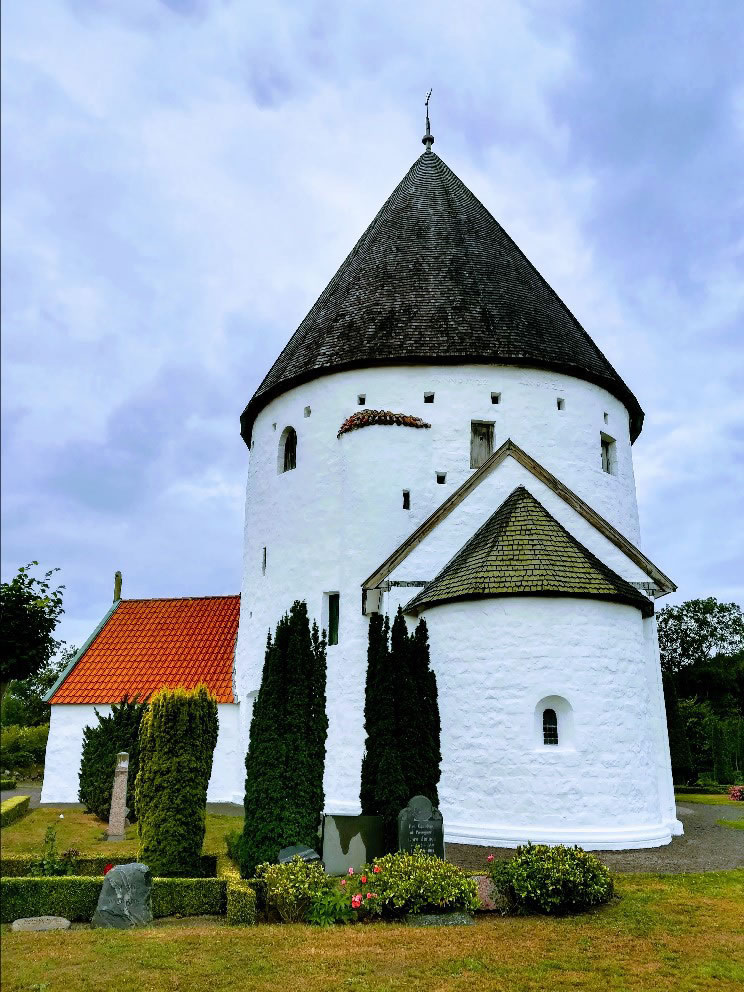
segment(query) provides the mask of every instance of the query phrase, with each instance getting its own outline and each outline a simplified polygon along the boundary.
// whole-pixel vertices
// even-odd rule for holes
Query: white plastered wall
[[[617,398],[589,383],[551,372],[509,367],[462,366],[457,368],[416,366],[349,371],[319,378],[279,396],[260,412],[255,422],[248,469],[240,627],[236,652],[235,684],[241,704],[241,744],[247,749],[252,703],[260,683],[267,633],[296,598],[306,600],[310,616],[321,622],[324,592],[340,592],[339,644],[328,648],[328,704],[329,730],[325,781],[327,813],[359,813],[359,779],[364,739],[363,716],[368,620],[361,614],[361,582],[470,475],[470,420],[494,421],[494,448],[510,437],[637,545],[640,540],[627,412]],[[426,564],[411,556],[392,577],[430,579],[520,482],[580,540],[629,581],[648,581],[648,576],[511,458],[465,500],[462,532],[452,534]],[[377,425],[336,436],[344,419],[364,407],[417,415],[432,425],[431,430]],[[297,431],[297,469],[277,474],[277,450],[282,431],[289,425]],[[617,440],[617,473],[609,476],[601,467],[600,436],[603,432]],[[411,492],[411,510],[402,509],[402,490]],[[416,590],[402,590],[398,601],[407,602]],[[447,472],[445,485],[436,484],[436,472]],[[424,392],[435,392],[434,404],[424,403]],[[501,393],[500,404],[491,404],[491,392]],[[392,592],[385,609],[397,606]],[[356,402],[358,394],[366,395],[363,407]],[[447,554],[444,546],[458,540]]]
[[[103,716],[110,714],[110,705],[89,705],[57,704],[51,706],[51,716],[41,797],[41,803],[77,803],[80,765],[84,727],[96,725],[95,709]],[[242,750],[239,731],[239,707],[235,704],[218,704],[219,733],[213,760],[213,767],[207,794],[208,802],[243,802],[242,779]]]

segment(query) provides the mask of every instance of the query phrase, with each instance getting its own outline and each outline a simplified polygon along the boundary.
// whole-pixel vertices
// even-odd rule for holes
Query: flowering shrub
[[[508,912],[533,913],[561,914],[575,912],[609,901],[614,891],[612,877],[608,869],[593,855],[578,847],[552,846],[528,844],[517,848],[514,856],[508,860],[489,860],[488,871],[494,889],[494,901],[504,903]]]
[[[429,911],[457,911],[472,912],[479,907],[475,881],[454,865],[416,849],[412,854],[401,852],[385,855],[370,866],[366,866],[359,875],[359,886],[354,893],[363,896],[357,908],[372,915],[387,918],[395,918],[408,914]]]
[[[327,889],[328,879],[320,862],[305,862],[297,854],[290,862],[279,864],[262,863],[256,869],[256,878],[262,880],[266,907],[277,911],[283,922],[298,922],[304,919],[313,901]]]
[[[728,791],[728,795],[731,800],[738,801],[744,801],[744,785],[736,785],[730,787]]]

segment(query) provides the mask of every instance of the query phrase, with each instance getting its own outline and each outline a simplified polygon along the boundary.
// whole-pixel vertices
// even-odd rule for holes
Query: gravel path
[[[628,851],[594,851],[610,869],[619,872],[639,872],[680,873],[713,871],[744,867],[744,832],[715,824],[717,819],[744,820],[744,809],[729,805],[677,804],[677,814],[684,826],[685,834],[674,838],[667,846]],[[449,844],[446,850],[448,860],[470,870],[485,868],[487,854],[492,853],[497,857],[508,858],[514,853],[511,849]]]

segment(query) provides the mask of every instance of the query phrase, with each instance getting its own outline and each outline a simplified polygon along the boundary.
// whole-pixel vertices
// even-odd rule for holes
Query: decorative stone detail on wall
[[[418,429],[425,428],[432,428],[430,424],[415,416],[381,410],[364,409],[353,414],[344,421],[337,434],[339,438],[345,433],[371,425],[389,425],[413,427]]]

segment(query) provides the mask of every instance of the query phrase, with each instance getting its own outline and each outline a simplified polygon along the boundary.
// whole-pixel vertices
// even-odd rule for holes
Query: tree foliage
[[[200,860],[205,831],[206,797],[218,732],[218,713],[216,699],[203,684],[193,690],[163,689],[153,696],[141,721],[139,739],[139,768],[135,789],[139,839],[139,860],[148,865],[156,877],[192,877],[200,874]]]
[[[77,653],[75,646],[62,648],[59,655],[49,660],[35,675],[23,680],[12,681],[2,701],[0,723],[3,727],[13,725],[25,727],[41,726],[50,722],[51,707],[45,697]]]
[[[374,613],[370,618],[368,640],[368,662],[365,695],[365,751],[362,763],[360,798],[363,814],[383,816],[386,845],[393,850],[397,845],[397,815],[414,795],[424,795],[437,806],[441,759],[440,744],[440,722],[435,674],[430,667],[427,626],[423,618],[410,636],[400,607],[390,629],[389,620]]]
[[[245,819],[240,849],[241,873],[249,878],[259,863],[275,861],[282,847],[303,844],[316,849],[318,842],[318,829],[324,803],[323,781],[328,723],[326,713],[326,638],[315,622],[310,626],[306,603],[295,601],[289,612],[279,620],[273,640],[269,632],[261,683],[252,714],[249,749],[246,756]]]
[[[25,680],[34,676],[49,662],[61,643],[52,636],[62,612],[62,593],[64,586],[52,587],[52,577],[59,569],[50,569],[41,579],[31,574],[31,569],[39,563],[35,561],[20,567],[12,581],[0,583],[0,621],[3,633],[2,652],[0,656],[0,700],[4,696],[10,682]]]
[[[659,612],[657,620],[662,670],[675,675],[688,666],[706,665],[715,655],[734,655],[744,650],[744,615],[740,606],[735,603],[722,603],[713,597],[702,599],[689,600],[677,606],[666,606]]]
[[[127,752],[129,756],[129,768],[127,786],[127,804],[130,810],[128,817],[132,823],[136,818],[135,782],[139,766],[139,732],[146,705],[125,697],[120,704],[111,705],[111,714],[103,716],[96,709],[97,725],[84,727],[78,798],[86,807],[86,812],[94,814],[103,820],[109,820],[116,757],[119,752]]]

